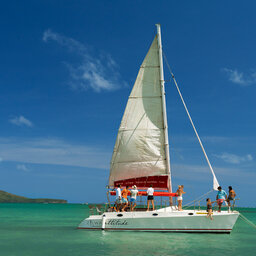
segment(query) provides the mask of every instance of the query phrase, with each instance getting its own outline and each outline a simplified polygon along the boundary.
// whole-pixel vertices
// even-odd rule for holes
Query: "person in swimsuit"
[[[227,193],[223,190],[221,186],[220,187],[219,185],[217,194],[216,199],[217,203],[219,207],[219,212],[221,212],[222,203],[226,200],[227,200]]]
[[[178,203],[178,211],[182,211],[182,203],[183,199],[182,195],[186,193],[186,192],[183,191],[184,187],[184,185],[179,185],[177,191],[176,191]]]
[[[133,211],[136,205],[136,199],[138,192],[136,185],[135,184],[132,188],[130,196],[130,210]]]
[[[229,208],[231,206],[231,202],[229,201],[233,201],[235,199],[236,195],[235,191],[232,189],[232,186],[229,186],[229,193],[227,201],[228,203]]]
[[[206,199],[207,203],[207,217],[206,215],[207,219],[209,216],[211,220],[213,220],[212,213],[213,215],[212,204],[213,203],[217,202],[215,201],[211,202],[210,198],[208,198]]]
[[[150,186],[147,190],[147,211],[149,211],[149,205],[151,202],[152,206],[154,212],[154,198],[153,193],[154,195],[154,189],[152,185],[150,185]]]
[[[123,213],[128,206],[128,198],[127,200],[128,194],[130,191],[128,190],[129,186],[126,186],[125,190],[124,188],[121,194],[122,195],[122,199],[123,207],[122,211]]]

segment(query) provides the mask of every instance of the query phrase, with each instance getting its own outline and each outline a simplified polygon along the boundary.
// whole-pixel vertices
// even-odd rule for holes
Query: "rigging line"
[[[239,213],[240,215],[238,216],[248,224],[252,226],[252,227],[256,229],[256,225],[248,219],[241,213]]]
[[[216,188],[220,185],[219,184],[216,177],[211,164],[209,160],[203,145],[195,127],[193,122],[186,105],[184,100],[177,83],[173,73],[172,72],[172,71],[165,55],[163,51],[163,55],[168,68],[174,82],[179,94],[185,109],[190,121],[196,135],[202,150],[206,159],[213,176],[213,185],[216,184],[216,186],[213,186],[216,191],[218,189]]]
[[[194,200],[186,204],[185,204],[183,208],[185,209],[187,207],[191,204],[198,201],[199,202],[200,201],[208,194],[214,191],[213,189],[204,194],[200,196]],[[199,200],[200,198],[201,200]]]

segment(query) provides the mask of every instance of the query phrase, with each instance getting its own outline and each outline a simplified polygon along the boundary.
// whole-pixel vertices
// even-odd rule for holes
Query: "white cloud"
[[[0,157],[0,164],[3,160],[4,159]]]
[[[246,75],[242,72],[237,71],[239,70],[234,69],[234,70],[227,68],[223,68],[222,71],[223,71],[228,75],[228,79],[232,82],[236,84],[238,84],[244,86],[250,85],[256,83],[256,72],[254,71],[250,72],[250,74]]]
[[[176,164],[172,165],[172,177],[175,181],[175,179],[179,179],[189,181],[207,181],[211,183],[212,183],[212,175],[210,169],[207,165],[187,164]],[[241,168],[237,166],[235,167],[221,167],[213,166],[213,169],[216,176],[219,182],[221,183],[222,179],[227,180],[232,176],[232,178],[238,178],[238,180],[242,178],[247,179],[247,182],[252,181],[253,183],[256,177],[256,173],[255,172],[245,168]]]
[[[7,138],[0,138],[0,155],[7,161],[14,161],[22,163],[48,164],[59,165],[72,166],[87,167],[103,169],[109,169],[109,165],[111,154],[113,152],[108,152],[104,149],[93,146],[88,146],[73,144],[64,141],[60,139],[51,139],[45,138],[29,139]]]
[[[252,155],[250,154],[249,153],[246,157],[248,161],[252,161],[253,159]]]
[[[235,138],[220,136],[202,136],[202,138],[201,138],[203,142],[207,142],[215,144],[220,143],[229,143],[235,140],[233,139]]]
[[[85,46],[81,43],[71,38],[66,37],[61,35],[57,33],[55,33],[48,29],[43,34],[43,38],[42,38],[44,42],[49,42],[47,41],[51,40],[55,41],[62,46],[66,47],[71,51],[78,52],[81,54],[86,54],[87,51]]]
[[[23,164],[19,164],[15,167],[19,170],[26,171],[26,172],[30,170]]]
[[[251,154],[248,154],[244,156],[239,156],[237,155],[224,152],[220,155],[214,155],[218,158],[219,158],[228,163],[237,164],[241,164],[239,163],[251,161],[253,160],[253,158]]]
[[[214,143],[212,144],[225,143],[232,143],[230,142],[234,141],[234,137],[221,136],[209,135],[207,136],[202,136],[200,137],[203,143],[205,142]],[[197,135],[175,135],[177,134],[173,135],[173,140],[174,140],[179,143],[195,143],[195,145],[198,145],[198,140],[196,136]],[[246,138],[240,137],[235,137],[236,142],[239,138],[239,140]]]
[[[33,123],[29,120],[23,116],[22,115],[18,117],[15,117],[9,120],[9,122],[15,125],[20,126],[25,126],[32,127],[33,125]]]
[[[85,45],[73,39],[59,34],[51,31],[52,30],[46,30],[43,35],[43,41],[47,42],[51,40],[56,42],[60,45],[77,54],[81,57],[81,62],[75,65],[74,64],[66,63],[67,68],[69,69],[72,80],[70,82],[71,88],[78,90],[86,90],[91,87],[94,91],[99,92],[103,90],[114,90],[119,88],[121,84],[126,85],[126,82],[121,81],[119,72],[117,64],[109,54],[102,54],[98,57],[93,56],[89,51]]]

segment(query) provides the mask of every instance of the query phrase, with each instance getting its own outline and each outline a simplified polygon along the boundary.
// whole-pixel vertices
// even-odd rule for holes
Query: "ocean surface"
[[[239,218],[231,234],[217,234],[161,233],[131,232],[84,231],[76,229],[80,221],[85,217],[89,215],[89,209],[87,205],[71,204],[0,204],[0,256],[62,256],[71,255],[75,256],[100,255],[116,255],[114,256],[127,255],[145,256],[154,255],[216,255],[232,256],[241,255],[245,256],[256,255],[256,230]],[[250,220],[256,224],[256,208],[238,208],[239,211]]]

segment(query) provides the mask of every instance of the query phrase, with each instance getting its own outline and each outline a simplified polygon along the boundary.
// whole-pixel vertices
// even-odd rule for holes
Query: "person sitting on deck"
[[[184,185],[179,185],[177,191],[176,191],[178,203],[178,211],[182,211],[182,203],[183,199],[182,195],[186,193],[186,192],[183,191],[184,187]]]
[[[236,196],[236,194],[234,190],[233,191],[232,186],[229,186],[229,193],[227,201],[228,203],[229,208],[231,206],[231,202],[230,201],[234,200]]]
[[[136,186],[135,184],[132,188],[130,196],[130,210],[133,211],[136,205],[136,197],[138,193],[138,191]]]
[[[128,190],[129,186],[126,186],[125,190],[124,188],[121,194],[122,196],[122,201],[123,205],[122,212],[125,211],[125,210],[128,206],[128,198],[127,200],[128,194],[130,191]]]
[[[150,185],[150,186],[147,190],[147,211],[149,211],[149,205],[151,202],[152,206],[154,212],[154,198],[153,193],[154,195],[154,189],[152,185]]]
[[[208,213],[206,217],[208,218],[209,216],[211,220],[213,220],[212,213],[213,215],[212,204],[213,203],[217,202],[215,201],[211,202],[210,198],[208,198],[206,199],[207,203],[207,213]]]
[[[227,193],[223,190],[221,186],[220,187],[219,185],[217,194],[216,198],[219,209],[218,211],[221,212],[222,203],[227,199]]]
[[[121,185],[118,185],[116,191],[116,203],[115,201],[116,207],[116,211],[119,212],[120,210],[121,204],[122,204],[121,189]]]

